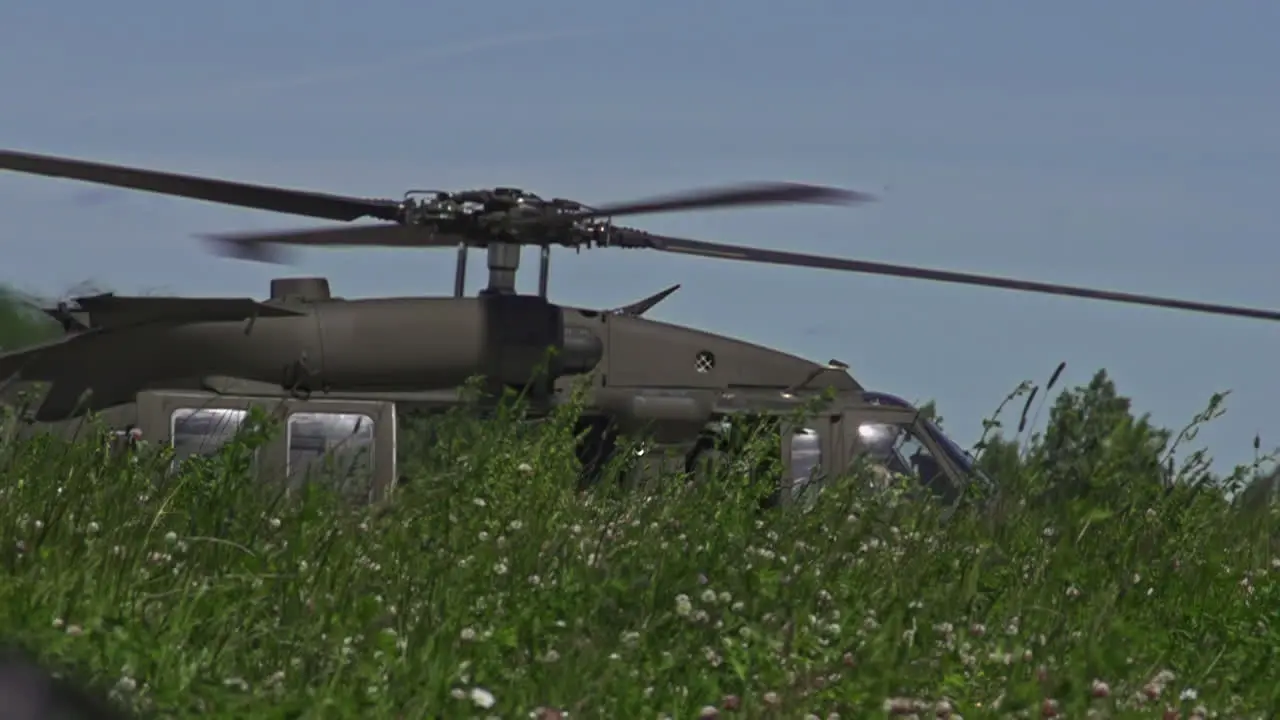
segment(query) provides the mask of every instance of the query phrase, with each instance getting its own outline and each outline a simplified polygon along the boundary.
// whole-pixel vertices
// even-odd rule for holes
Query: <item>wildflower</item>
[[[223,680],[224,687],[237,689],[243,692],[247,692],[249,689],[249,684],[243,679],[239,677],[230,677]]]
[[[476,687],[471,689],[469,694],[470,698],[475,705],[482,709],[488,709],[493,707],[496,702],[494,695],[484,688]]]
[[[894,716],[912,715],[917,713],[922,710],[925,704],[923,702],[913,698],[897,697],[892,697],[885,700],[883,704],[883,711],[888,714]]]
[[[1147,699],[1154,700],[1158,698],[1163,692],[1166,686],[1175,679],[1174,674],[1167,670],[1162,670],[1155,675],[1149,682],[1144,685],[1141,691],[1141,695]]]
[[[683,617],[690,615],[692,612],[692,604],[688,596],[684,594],[678,594],[675,600],[677,614]]]

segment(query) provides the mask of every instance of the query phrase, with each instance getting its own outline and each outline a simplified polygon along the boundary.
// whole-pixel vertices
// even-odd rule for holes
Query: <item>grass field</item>
[[[1211,478],[1201,457],[1180,451],[1182,466],[1167,465],[1172,446],[1194,438],[1150,427],[1102,377],[1056,396],[1042,431],[1019,442],[989,443],[982,461],[1001,491],[969,502],[944,522],[937,509],[894,492],[869,494],[851,478],[829,486],[810,508],[760,511],[757,500],[767,487],[732,472],[696,485],[673,476],[654,494],[618,492],[612,482],[578,493],[570,414],[531,427],[512,414],[484,424],[461,415],[403,433],[402,463],[414,479],[387,508],[354,510],[319,490],[284,503],[248,473],[250,437],[160,483],[163,454],[110,455],[96,443],[2,442],[0,455],[0,633],[128,706],[164,717],[554,718],[837,717],[1273,717],[1280,706],[1280,550],[1275,539],[1280,517],[1263,482],[1229,500],[1224,490],[1251,478],[1247,468],[1232,478]]]
[[[568,419],[533,427],[503,418],[483,425],[459,416],[439,423],[432,441],[405,448],[415,479],[391,507],[351,511],[320,491],[282,503],[246,473],[251,437],[157,486],[156,458],[109,456],[94,444],[10,443],[3,448],[0,519],[6,580],[0,584],[0,628],[48,661],[90,679],[120,702],[174,717],[673,717],[879,717],[887,714],[959,717],[1070,716],[1159,717],[1172,708],[1184,716],[1266,717],[1280,702],[1274,667],[1280,642],[1276,512],[1266,503],[1233,508],[1217,489],[1169,482],[1156,458],[1142,456],[1162,435],[1129,418],[1092,443],[1084,436],[1046,446],[1070,413],[1057,407],[1048,434],[1033,441],[1018,473],[1002,478],[1002,495],[961,511],[944,524],[930,506],[837,483],[806,510],[759,511],[760,486],[732,475],[694,486],[674,478],[656,495],[574,491],[576,466]],[[1089,475],[1068,498],[1053,489]]]

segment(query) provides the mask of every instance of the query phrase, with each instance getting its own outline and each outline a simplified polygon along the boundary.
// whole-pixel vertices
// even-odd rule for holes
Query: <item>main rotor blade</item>
[[[846,204],[874,201],[874,197],[865,193],[837,188],[794,183],[772,182],[744,184],[692,190],[634,201],[611,204],[564,216],[573,220],[702,209],[789,204]]]
[[[288,262],[290,256],[285,246],[322,247],[390,247],[417,248],[456,247],[466,239],[457,236],[438,233],[425,226],[403,225],[364,225],[353,227],[332,227],[263,233],[247,233],[203,236],[216,254],[246,260],[277,263]]]
[[[74,180],[182,197],[229,205],[342,221],[368,217],[394,221],[398,218],[399,203],[393,200],[366,199],[244,183],[43,155],[6,150],[0,150],[0,169]]]
[[[1280,312],[1268,310],[1208,303],[1008,278],[867,261],[862,261],[691,240],[650,234],[638,231],[626,230],[615,234],[614,244],[623,247],[645,247],[662,251],[719,259],[726,259],[780,265],[806,267],[979,286],[1165,308],[1210,314],[1280,321]]]

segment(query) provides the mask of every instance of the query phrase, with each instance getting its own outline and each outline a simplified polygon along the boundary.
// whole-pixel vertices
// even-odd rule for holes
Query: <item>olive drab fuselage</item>
[[[329,297],[327,280],[297,279],[273,281],[270,300],[226,299],[94,298],[65,343],[0,358],[23,379],[48,384],[33,427],[70,432],[90,410],[114,428],[128,428],[187,453],[201,432],[203,449],[219,447],[252,405],[286,418],[286,431],[259,452],[262,470],[294,474],[301,442],[325,447],[340,443],[338,427],[358,431],[378,495],[395,486],[398,411],[445,411],[464,402],[462,385],[482,375],[489,390],[510,388],[522,391],[532,416],[544,414],[582,392],[582,426],[589,431],[581,453],[586,466],[597,467],[614,452],[619,437],[644,437],[654,450],[638,461],[642,473],[691,468],[716,445],[717,427],[746,416],[779,418],[778,455],[789,471],[782,490],[814,471],[831,478],[840,474],[866,449],[897,473],[912,472],[909,461],[894,458],[895,448],[868,445],[865,427],[893,428],[895,442],[912,443],[953,497],[972,475],[967,459],[914,409],[897,398],[866,392],[839,363],[822,365],[774,349],[707,332],[627,314],[558,306],[536,295],[350,300]],[[794,417],[824,392],[831,400],[797,424]]]

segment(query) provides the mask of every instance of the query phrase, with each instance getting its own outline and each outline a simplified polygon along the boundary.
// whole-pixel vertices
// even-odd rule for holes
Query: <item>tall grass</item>
[[[1001,492],[949,516],[896,490],[871,494],[852,478],[832,483],[809,508],[761,511],[759,498],[768,488],[731,472],[698,484],[674,475],[649,492],[622,492],[612,480],[578,491],[571,408],[537,426],[521,422],[518,407],[481,424],[461,412],[437,421],[401,460],[414,477],[389,506],[353,509],[319,488],[286,502],[248,473],[251,436],[166,478],[164,451],[110,454],[99,443],[10,442],[0,449],[0,564],[0,628],[48,661],[91,680],[121,704],[171,717],[673,717],[1076,717],[1192,716],[1263,717],[1280,707],[1280,685],[1274,681],[1280,637],[1280,550],[1273,545],[1280,518],[1271,504],[1234,507],[1218,489],[1166,477],[1160,463],[1139,462],[1151,449],[1130,425],[1092,429],[1109,442],[1060,444],[1052,455],[1000,474]],[[1089,472],[1088,491],[1060,500],[1043,489]]]

